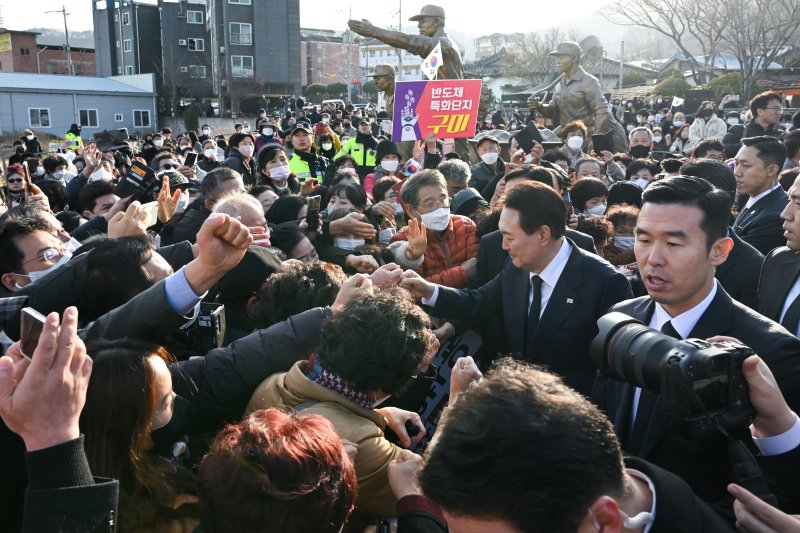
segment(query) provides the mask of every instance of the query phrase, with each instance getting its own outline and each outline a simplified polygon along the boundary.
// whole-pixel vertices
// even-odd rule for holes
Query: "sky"
[[[439,0],[438,4],[446,10],[447,26],[460,32],[476,36],[493,33],[530,32],[567,23],[571,17],[588,15],[613,0],[570,0],[568,10],[559,2],[537,2],[497,3],[498,9],[486,9],[491,3],[474,1],[469,3],[462,0]],[[419,12],[420,7],[432,0],[357,0],[332,2],[328,0],[300,0],[301,27],[340,30],[344,30],[351,13],[357,19],[365,18],[379,27],[396,26],[398,21],[398,10],[402,2],[403,31],[416,34],[416,23],[407,20]],[[32,27],[63,28],[63,19],[61,13],[44,13],[48,11],[62,10],[62,0],[36,0],[29,2],[18,0],[0,0],[0,13],[4,27],[11,29],[28,29]],[[69,31],[82,31],[92,29],[92,0],[68,0],[67,5]],[[253,0],[258,3],[271,0]],[[36,12],[31,12],[32,4]],[[512,9],[516,5],[522,9]]]

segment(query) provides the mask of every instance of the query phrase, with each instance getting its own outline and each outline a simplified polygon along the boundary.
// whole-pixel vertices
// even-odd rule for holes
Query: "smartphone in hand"
[[[308,230],[313,231],[318,230],[321,198],[322,197],[318,195],[308,197],[308,205],[306,219]]]
[[[22,355],[30,360],[38,344],[41,333],[46,320],[46,317],[31,307],[24,307],[21,312],[21,325],[20,346]]]

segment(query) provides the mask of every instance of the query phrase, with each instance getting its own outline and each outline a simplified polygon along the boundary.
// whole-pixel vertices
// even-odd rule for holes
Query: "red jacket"
[[[427,280],[433,283],[455,288],[462,288],[468,285],[467,275],[460,265],[469,259],[476,258],[479,244],[475,223],[467,217],[458,215],[451,215],[449,225],[442,233],[427,229],[427,244],[422,265],[415,270]],[[407,240],[404,232],[398,232],[393,235],[391,242]]]

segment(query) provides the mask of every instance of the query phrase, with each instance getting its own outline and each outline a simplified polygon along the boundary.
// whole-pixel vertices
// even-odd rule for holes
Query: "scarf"
[[[358,132],[356,136],[356,142],[365,146],[365,148],[376,149],[377,145],[376,139],[370,134],[365,134]]]
[[[294,153],[303,161],[308,164],[310,175],[315,179],[317,178],[317,174],[322,170],[319,158],[316,152],[313,149],[308,152],[295,151]]]
[[[367,394],[358,390],[349,382],[340,377],[339,375],[323,368],[316,354],[312,354],[308,362],[309,372],[307,376],[313,382],[327,389],[337,393],[343,396],[354,403],[366,409],[373,409],[372,403],[369,399]]]

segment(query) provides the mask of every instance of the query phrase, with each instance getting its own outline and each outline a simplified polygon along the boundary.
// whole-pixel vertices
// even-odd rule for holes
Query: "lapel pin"
[[[566,301],[566,303],[571,304],[573,303],[573,299],[569,298],[567,298]]]

